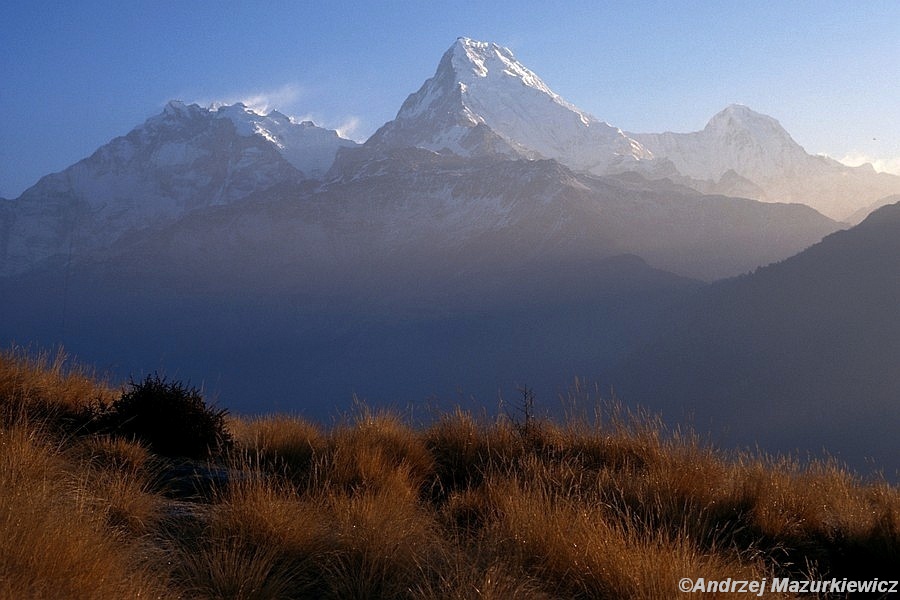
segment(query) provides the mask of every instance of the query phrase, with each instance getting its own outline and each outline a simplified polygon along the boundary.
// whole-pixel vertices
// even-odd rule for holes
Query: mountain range
[[[225,404],[247,413],[280,407],[321,417],[356,393],[381,401],[415,403],[432,394],[446,398],[460,389],[485,401],[501,387],[527,383],[549,398],[575,374],[595,377],[649,405],[685,406],[692,386],[704,387],[701,405],[719,425],[755,406],[752,395],[734,395],[735,382],[792,406],[791,393],[807,383],[829,403],[843,402],[819,383],[811,357],[784,388],[765,376],[788,367],[782,351],[795,346],[775,334],[777,327],[743,317],[746,309],[763,321],[815,323],[839,313],[805,310],[839,301],[877,322],[891,316],[870,308],[896,290],[879,291],[877,281],[899,276],[895,248],[860,249],[855,268],[864,269],[866,252],[882,252],[878,280],[848,281],[857,295],[813,297],[819,277],[835,277],[826,267],[841,257],[818,249],[862,235],[890,214],[891,194],[900,194],[900,178],[807,154],[774,119],[737,104],[724,108],[700,133],[629,134],[568,103],[502,46],[461,37],[445,53],[433,75],[363,145],[279,113],[259,114],[242,105],[204,107],[172,101],[158,114],[64,171],[46,176],[16,199],[0,203],[0,339],[48,345],[58,343],[118,375],[159,367],[212,384]],[[772,272],[809,283],[803,295],[777,279],[779,307],[751,308]],[[728,333],[729,317],[772,335],[773,353],[757,338]],[[891,395],[900,384],[869,369],[864,373]],[[814,352],[835,352],[840,336],[814,340]],[[867,331],[841,313],[842,328]],[[872,346],[859,355],[880,369]],[[730,354],[715,345],[724,338],[737,344]],[[742,299],[718,306],[726,289]],[[721,365],[711,378],[702,365]],[[696,364],[682,355],[695,350]],[[783,435],[772,444],[791,445]]]
[[[241,105],[208,108],[171,101],[163,112],[60,173],[48,175],[14,201],[0,202],[0,274],[22,273],[44,259],[104,248],[127,232],[171,222],[195,210],[233,203],[277,185],[351,177],[346,165],[383,160],[393,151],[416,148],[459,158],[491,157],[508,159],[553,160],[577,174],[599,176],[631,174],[664,187],[667,182],[706,193],[809,205],[832,219],[861,221],[867,208],[900,189],[900,177],[876,173],[869,167],[849,168],[827,158],[807,154],[774,119],[733,104],[714,117],[703,131],[686,134],[627,134],[566,102],[505,48],[461,37],[443,56],[434,76],[404,102],[395,119],[378,130],[362,147],[308,122],[299,123],[275,111],[261,116]],[[796,243],[750,262],[786,257],[816,240],[800,232]],[[733,270],[690,273],[709,278],[740,272],[746,265],[736,264]],[[328,173],[340,151],[339,170]]]

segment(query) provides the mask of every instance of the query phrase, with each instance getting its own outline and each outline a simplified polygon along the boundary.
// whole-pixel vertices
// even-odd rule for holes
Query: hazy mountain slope
[[[67,272],[59,267],[6,280],[0,287],[0,310],[9,317],[0,321],[0,338],[45,347],[62,341],[69,352],[118,378],[158,371],[203,386],[209,396],[236,412],[257,413],[279,410],[327,420],[351,405],[354,392],[378,405],[416,406],[416,414],[427,416],[428,407],[463,402],[475,410],[496,404],[498,390],[512,398],[517,384],[533,386],[545,408],[556,408],[556,394],[580,375],[595,381],[611,363],[647,336],[657,312],[698,288],[700,283],[651,268],[635,256],[621,256],[579,265],[567,264],[556,273],[522,267],[510,286],[501,290],[466,288],[466,278],[456,278],[446,293],[470,295],[453,310],[435,310],[420,306],[370,306],[362,294],[357,303],[335,290],[334,296],[311,298],[300,285],[291,293],[262,289],[228,293],[171,287],[171,279],[150,256],[142,271],[119,272],[113,277],[92,265],[78,265]],[[478,289],[493,297],[478,303]]]
[[[876,173],[871,166],[849,167],[827,157],[809,155],[774,118],[754,112],[746,106],[731,105],[712,117],[704,129],[694,133],[627,134],[653,153],[656,158],[671,161],[678,173],[688,179],[680,180],[701,191],[749,197],[770,202],[798,202],[806,204],[835,219],[843,220],[859,209],[888,194],[900,192],[900,177]]]
[[[803,205],[770,205],[748,200],[709,196],[641,180],[631,182],[575,174],[555,161],[472,160],[408,148],[350,166],[338,163],[329,182],[315,187],[285,184],[260,193],[238,204],[196,212],[172,224],[130,236],[107,253],[94,259],[109,262],[111,274],[143,264],[150,255],[185,286],[295,289],[301,281],[305,290],[341,289],[368,296],[368,302],[437,302],[471,295],[483,301],[487,289],[504,287],[496,282],[516,279],[519,269],[588,262],[623,253],[640,255],[652,266],[690,277],[710,280],[747,271],[799,252],[839,226]],[[534,294],[552,293],[550,284],[533,282]]]
[[[548,400],[576,374],[595,379],[649,334],[657,311],[697,288],[699,283],[657,269],[664,263],[706,274],[740,272],[807,246],[837,225],[805,206],[768,205],[748,200],[710,197],[662,183],[577,175],[554,161],[470,159],[408,148],[371,157],[363,150],[343,153],[342,158],[366,158],[337,164],[324,183],[281,183],[234,203],[195,210],[174,221],[129,234],[104,250],[77,256],[71,263],[3,281],[0,312],[16,316],[2,323],[2,339],[48,343],[62,341],[76,354],[117,372],[160,367],[209,384],[242,410],[265,410],[273,405],[324,412],[357,393],[384,401],[422,402],[430,393],[451,394],[458,386],[492,403],[497,386],[532,385]],[[652,267],[639,258],[615,255],[645,252]]]
[[[895,194],[877,200],[871,204],[860,209],[851,215],[846,221],[855,225],[860,223],[870,214],[883,206],[900,202],[900,194]]]
[[[729,428],[726,438],[744,443],[760,442],[767,447],[817,449],[824,446],[861,467],[864,457],[875,457],[883,467],[900,468],[900,445],[894,428],[900,413],[900,239],[900,203],[881,208],[855,228],[833,234],[801,254],[747,276],[716,284],[670,315],[667,330],[629,359],[613,382],[624,399],[661,408],[673,419],[691,415],[700,427]]]
[[[171,101],[162,113],[151,118],[122,137],[114,139],[87,158],[60,172],[45,177],[0,211],[0,274],[21,272],[52,256],[66,256],[105,247],[128,231],[171,220],[198,208],[231,203],[278,183],[299,181],[320,176],[330,167],[338,148],[356,145],[310,123],[294,123],[276,111],[263,117],[240,105],[208,109]]]

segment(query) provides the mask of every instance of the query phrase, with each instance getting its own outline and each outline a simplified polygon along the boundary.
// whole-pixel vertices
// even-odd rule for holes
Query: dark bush
[[[225,423],[226,410],[215,410],[207,405],[198,390],[176,381],[170,382],[154,373],[137,383],[132,379],[129,384],[130,388],[118,399],[113,402],[103,419],[105,427],[112,434],[138,440],[148,445],[155,453],[169,457],[206,458],[229,446],[232,440]]]

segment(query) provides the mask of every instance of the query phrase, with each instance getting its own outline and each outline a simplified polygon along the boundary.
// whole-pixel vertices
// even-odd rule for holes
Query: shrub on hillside
[[[206,404],[198,390],[176,381],[170,382],[154,373],[138,383],[131,380],[129,389],[113,402],[103,419],[104,426],[110,433],[141,441],[158,454],[170,457],[205,458],[231,445],[231,437],[225,425],[226,410],[216,410]]]

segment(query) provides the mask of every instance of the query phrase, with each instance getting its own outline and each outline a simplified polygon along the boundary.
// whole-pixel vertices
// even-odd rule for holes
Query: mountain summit
[[[883,197],[900,190],[900,177],[874,173],[870,167],[848,167],[830,158],[808,154],[774,118],[754,111],[743,105],[733,103],[712,117],[703,130],[689,133],[628,134],[660,159],[671,161],[678,173],[685,178],[682,182],[702,192],[741,196],[769,202],[794,202],[807,204],[834,219],[846,219],[856,211]]]
[[[774,118],[758,113],[743,105],[732,104],[712,117],[702,131],[684,134],[667,132],[660,134],[630,134],[658,155],[670,159],[682,175],[700,180],[717,180],[725,173],[732,170],[758,184],[766,184],[781,178],[817,160],[806,152]]]
[[[690,133],[626,133],[566,101],[533,72],[517,60],[507,47],[462,37],[445,52],[434,75],[406,99],[395,118],[380,128],[364,145],[374,156],[391,149],[416,148],[465,157],[492,156],[532,159],[553,159],[576,172],[604,175],[635,171],[651,179],[667,178],[706,194],[723,194],[770,202],[805,203],[833,219],[843,220],[884,197],[900,191],[900,177],[876,173],[869,167],[850,168],[826,157],[808,154],[775,119],[734,103],[712,117],[703,130]]]
[[[122,137],[115,138],[84,159],[60,172],[45,176],[14,201],[0,205],[0,274],[18,273],[51,256],[89,251],[106,246],[125,232],[180,218],[193,210],[235,202],[280,183],[317,179],[329,168],[339,147],[357,146],[355,142],[341,138],[333,131],[320,128],[309,122],[298,123],[278,112],[261,115],[240,104],[210,108],[171,100],[158,115],[154,115]]]
[[[652,156],[640,143],[628,137],[619,129],[599,120],[569,103],[553,91],[534,73],[518,61],[509,49],[492,43],[459,38],[443,56],[434,76],[404,102],[395,119],[378,130],[367,143],[370,148],[416,147],[466,156],[496,154],[533,159],[554,159],[574,170],[601,174],[624,170]]]

